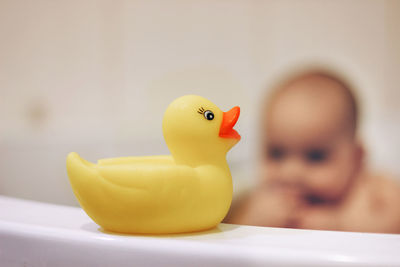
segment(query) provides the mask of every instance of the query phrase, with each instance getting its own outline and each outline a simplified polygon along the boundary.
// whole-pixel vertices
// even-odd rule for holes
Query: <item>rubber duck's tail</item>
[[[94,167],[96,165],[83,159],[75,152],[72,152],[68,154],[66,162],[68,176],[71,184],[75,192],[77,188],[85,187],[85,185],[89,186],[90,182],[93,178],[97,176],[97,171]]]

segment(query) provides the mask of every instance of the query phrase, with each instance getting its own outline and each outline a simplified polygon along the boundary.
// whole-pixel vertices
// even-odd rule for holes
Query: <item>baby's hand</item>
[[[308,229],[322,230],[339,229],[340,225],[339,221],[342,216],[342,209],[335,207],[328,206],[324,205],[320,206],[312,206],[308,205],[303,207],[299,209],[297,220],[299,228]]]
[[[258,188],[251,194],[241,207],[238,208],[230,222],[242,224],[263,226],[278,227],[293,227],[295,224],[295,218],[296,210],[301,203],[295,191],[287,188],[274,186],[269,186],[265,185]]]

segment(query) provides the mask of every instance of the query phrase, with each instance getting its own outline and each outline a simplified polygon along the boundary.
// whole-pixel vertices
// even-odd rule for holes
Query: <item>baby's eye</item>
[[[272,148],[268,148],[268,158],[272,159],[273,160],[277,161],[282,160],[285,155],[285,150],[279,147],[270,147]]]
[[[327,151],[325,151],[321,149],[313,149],[311,150],[310,150],[305,153],[305,157],[308,162],[313,163],[318,163],[322,162],[326,160],[328,155]]]

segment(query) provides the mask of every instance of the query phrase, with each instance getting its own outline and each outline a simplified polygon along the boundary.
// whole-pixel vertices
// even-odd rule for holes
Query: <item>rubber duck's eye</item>
[[[214,118],[214,113],[212,111],[208,110],[204,112],[204,117],[208,120],[213,120]]]

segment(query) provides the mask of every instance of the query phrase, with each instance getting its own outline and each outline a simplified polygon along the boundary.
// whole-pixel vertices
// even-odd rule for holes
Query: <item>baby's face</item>
[[[266,136],[264,142],[263,160],[267,174],[266,177],[271,184],[278,185],[304,197],[312,202],[317,201],[335,200],[344,195],[352,180],[357,174],[360,164],[360,151],[352,136],[344,129],[344,125],[341,120],[341,108],[339,99],[327,97],[328,101],[314,101],[312,97],[294,93],[281,97],[273,103],[266,116],[264,132]]]

